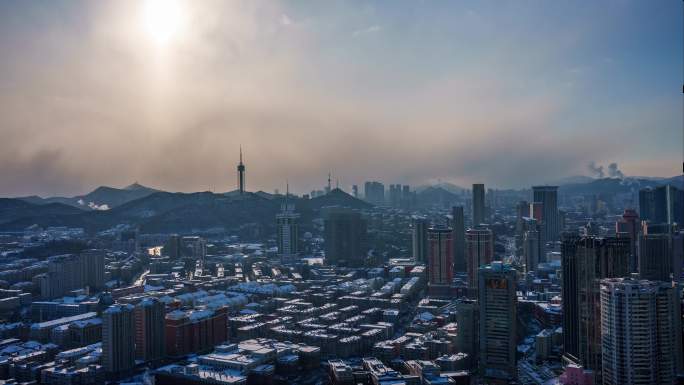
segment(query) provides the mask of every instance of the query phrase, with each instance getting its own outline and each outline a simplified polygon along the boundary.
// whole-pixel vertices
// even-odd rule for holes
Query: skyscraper
[[[494,262],[489,265],[480,266],[478,273],[479,277],[478,301],[480,309],[479,338],[479,365],[485,377],[503,380],[514,379],[517,375],[516,357],[517,341],[517,307],[516,284],[516,270],[511,267],[500,262]]]
[[[477,359],[477,352],[479,344],[479,316],[478,303],[475,299],[459,298],[453,303],[456,314],[456,320],[458,327],[458,333],[456,338],[456,344],[461,351],[469,355],[468,360],[474,364]]]
[[[472,184],[472,227],[476,227],[480,225],[485,222],[485,189],[484,184]]]
[[[560,225],[557,201],[557,186],[533,186],[533,202],[538,202],[542,203],[542,208],[543,212],[542,217],[542,238],[546,241],[558,241],[560,232],[559,225]]]
[[[414,195],[410,190],[410,186],[408,185],[403,185],[402,187],[401,200],[401,207],[404,209],[410,209],[413,205],[413,199]]]
[[[402,191],[402,186],[399,184],[391,184],[389,187],[389,202],[391,207],[396,208],[400,207],[401,203]]]
[[[242,149],[240,146],[240,159],[239,163],[237,167],[238,177],[238,190],[241,195],[245,192],[245,165],[243,164]]]
[[[639,214],[642,220],[647,220],[653,223],[665,223],[669,224],[676,223],[684,223],[684,190],[679,189],[671,185],[664,185],[653,188],[647,188],[639,191]]]
[[[299,223],[298,225],[299,214],[294,212],[294,204],[288,202],[287,196],[289,195],[289,187],[288,187],[285,200],[281,208],[281,212],[276,216],[277,243],[279,256],[285,260],[289,259],[295,256],[299,253],[299,249],[298,245],[299,241]]]
[[[527,230],[523,234],[522,246],[523,248],[523,255],[525,263],[525,272],[530,272],[536,270],[541,258],[541,249],[539,235],[536,222],[534,219],[530,219],[527,225]]]
[[[85,285],[88,286],[91,291],[97,291],[104,288],[105,280],[104,274],[105,272],[105,250],[93,249],[82,251],[80,255],[84,268],[84,276],[83,280]]]
[[[625,209],[621,218],[616,223],[616,228],[615,230],[618,237],[625,236],[630,239],[630,271],[636,272],[638,267],[637,254],[637,243],[640,225],[639,221],[639,217],[635,210],[631,209]]]
[[[600,381],[601,361],[600,298],[600,280],[604,278],[619,278],[629,276],[630,243],[628,238],[604,238],[589,236],[568,235],[562,240],[561,259],[563,272],[562,277],[563,322],[564,342],[564,356],[566,360],[580,364],[585,368],[595,371],[597,381]]]
[[[414,216],[412,219],[412,251],[413,257],[417,262],[424,263],[427,261],[428,249],[428,241],[427,230],[430,222],[424,217],[418,216]]]
[[[641,278],[648,280],[661,281],[670,281],[675,275],[672,236],[669,234],[647,234],[639,236],[638,257],[638,270]]]
[[[601,329],[602,369],[603,385],[627,385],[674,384],[682,358],[681,343],[681,314],[678,291],[672,284],[629,278],[615,278],[601,280]]]
[[[374,181],[366,181],[364,187],[364,197],[366,201],[375,205],[385,205],[384,186],[381,182]]]
[[[324,216],[325,255],[326,263],[332,265],[363,266],[367,251],[367,223],[360,213],[347,208],[334,207],[328,209]]]
[[[454,206],[452,209],[452,221],[454,257],[454,269],[458,272],[463,272],[467,271],[467,265],[465,255],[465,227],[464,210],[463,206]]]
[[[472,228],[467,230],[465,239],[466,247],[467,268],[468,278],[468,287],[473,291],[477,290],[478,286],[478,270],[480,266],[491,263],[493,259],[493,235],[490,229],[482,228]]]
[[[525,219],[530,217],[530,206],[529,202],[525,201],[519,201],[516,205],[516,221],[515,238],[515,242],[516,256],[521,257],[523,256],[523,250],[524,224]]]
[[[433,227],[427,230],[428,246],[428,269],[429,285],[432,287],[450,287],[453,277],[453,250],[452,231],[445,227]]]
[[[112,377],[121,376],[131,371],[135,364],[135,328],[133,312],[134,308],[132,305],[113,305],[106,309],[102,315],[103,324],[102,335],[102,364],[106,372]]]
[[[155,298],[145,298],[136,306],[134,311],[135,325],[135,358],[141,360],[146,361],[155,361],[163,358],[165,354],[165,339],[164,335],[165,327],[165,307],[164,303]]]

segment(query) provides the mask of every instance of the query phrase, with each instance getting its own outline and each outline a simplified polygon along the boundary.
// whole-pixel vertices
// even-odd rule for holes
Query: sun
[[[181,28],[182,20],[182,11],[180,3],[175,0],[147,0],[144,2],[143,15],[143,22],[145,31],[152,40],[159,44],[165,44],[177,37]]]

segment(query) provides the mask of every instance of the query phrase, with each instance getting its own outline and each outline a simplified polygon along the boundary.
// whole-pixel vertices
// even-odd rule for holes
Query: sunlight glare
[[[182,22],[182,11],[179,2],[175,0],[146,0],[144,4],[143,15],[145,29],[150,38],[159,44],[164,44],[168,42],[178,35]]]

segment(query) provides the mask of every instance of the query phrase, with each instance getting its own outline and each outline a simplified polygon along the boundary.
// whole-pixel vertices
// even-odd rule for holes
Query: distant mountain
[[[9,223],[22,218],[53,218],[57,216],[68,216],[83,213],[80,209],[60,203],[34,204],[20,199],[8,198],[0,198],[0,224]]]
[[[657,179],[650,178],[648,179],[642,179],[629,177],[621,179],[619,178],[608,178],[594,179],[587,183],[572,183],[558,186],[560,194],[579,195],[608,194],[615,194],[635,192],[646,187],[653,187],[666,184],[671,184],[681,189],[684,180],[682,176],[677,177]]]
[[[184,193],[155,192],[144,197],[121,204],[109,210],[97,210],[85,211],[65,205],[60,205],[68,209],[62,216],[58,213],[47,213],[43,215],[39,212],[34,212],[35,207],[43,207],[48,205],[36,205],[17,199],[10,199],[14,205],[11,213],[0,224],[0,228],[11,230],[20,230],[32,225],[82,227],[91,232],[106,230],[120,224],[127,224],[139,227],[143,233],[165,233],[169,232],[190,233],[219,228],[229,229],[238,229],[250,224],[256,224],[261,231],[272,231],[275,221],[275,216],[279,211],[285,196],[247,192],[243,194],[216,194],[209,192]],[[295,204],[296,211],[301,214],[303,228],[307,228],[311,220],[319,215],[321,208],[328,206],[343,206],[361,209],[368,208],[372,206],[340,190],[336,189],[327,195],[311,199],[288,197],[288,201]]]
[[[462,200],[461,196],[451,192],[441,187],[435,187],[431,186],[422,190],[417,193],[417,202],[419,206],[431,206],[435,205],[447,207]]]
[[[545,184],[552,185],[559,185],[575,184],[590,183],[596,179],[592,177],[580,175],[574,175],[576,176],[571,176],[558,179],[557,180],[549,181]]]
[[[447,182],[440,182],[435,184],[429,185],[424,185],[416,187],[415,191],[419,193],[430,188],[440,188],[447,191],[453,194],[462,194],[467,189],[460,186]]]
[[[356,198],[336,187],[327,194],[306,200],[301,199],[299,202],[306,207],[313,210],[319,210],[324,207],[333,206],[341,206],[356,209],[367,209],[374,206],[371,204]]]
[[[152,188],[141,185],[136,182],[121,189],[105,186],[100,186],[88,194],[72,197],[55,197],[43,198],[36,196],[32,196],[17,198],[30,203],[37,204],[60,203],[80,208],[84,210],[107,210],[160,191]]]

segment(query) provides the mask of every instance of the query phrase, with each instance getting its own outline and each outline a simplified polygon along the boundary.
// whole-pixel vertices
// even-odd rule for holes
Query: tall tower
[[[412,255],[418,263],[425,263],[427,259],[428,248],[427,243],[427,229],[430,222],[425,217],[417,216],[412,217]]]
[[[163,358],[165,353],[164,322],[165,318],[165,307],[164,303],[155,298],[146,298],[137,305],[134,310],[135,336],[135,354],[136,358],[144,361],[155,361]]]
[[[455,271],[461,272],[466,271],[467,267],[465,255],[465,230],[464,211],[463,206],[454,206],[452,209],[452,226],[453,234],[454,256],[454,265]]]
[[[487,228],[482,227],[467,229],[465,237],[466,257],[466,261],[468,277],[468,285],[470,290],[475,291],[478,289],[478,269],[483,265],[491,263],[493,259],[493,234],[491,230]]]
[[[516,377],[516,335],[517,319],[516,270],[511,267],[500,262],[494,262],[488,265],[481,266],[478,270],[478,302],[480,307],[479,338],[479,363],[486,377],[503,380],[509,380]]]
[[[429,284],[431,287],[438,286],[443,288],[451,285],[453,277],[453,248],[452,231],[447,228],[434,227],[427,230],[428,252],[428,268]]]
[[[473,184],[472,189],[472,228],[477,227],[485,221],[485,189],[484,184]]]
[[[540,202],[542,205],[542,224],[542,238],[546,241],[558,241],[560,232],[559,225],[560,225],[558,207],[557,203],[558,187],[556,186],[533,186],[533,202]]]
[[[288,201],[289,193],[289,182],[286,187],[286,194],[284,202],[281,207],[281,212],[276,215],[277,239],[278,252],[282,261],[288,261],[297,255],[299,251],[298,247],[299,233],[299,228],[298,224],[299,214],[294,212],[294,204],[290,204]]]
[[[360,213],[347,208],[339,207],[329,207],[324,214],[324,243],[326,264],[333,265],[344,265],[352,267],[356,267],[363,266],[367,252],[367,223],[366,219],[362,217]]]
[[[240,161],[237,167],[238,175],[238,189],[240,194],[243,194],[245,191],[245,165],[243,164],[242,149],[240,145]]]
[[[619,278],[629,276],[630,244],[627,238],[585,236],[567,235],[563,240],[561,249],[563,318],[564,350],[564,360],[580,364],[585,368],[594,371],[596,383],[600,383],[601,363],[601,315],[600,280],[606,278]]]
[[[642,280],[631,278],[614,278],[601,280],[601,325],[602,345],[601,343],[603,384],[609,385],[646,384],[671,384],[675,383],[682,356],[681,343],[681,318],[678,289],[670,283]]]
[[[126,305],[114,305],[105,310],[102,315],[103,322],[102,333],[102,364],[109,375],[115,377],[126,374],[132,370],[135,364],[135,336],[134,307],[130,304]]]

